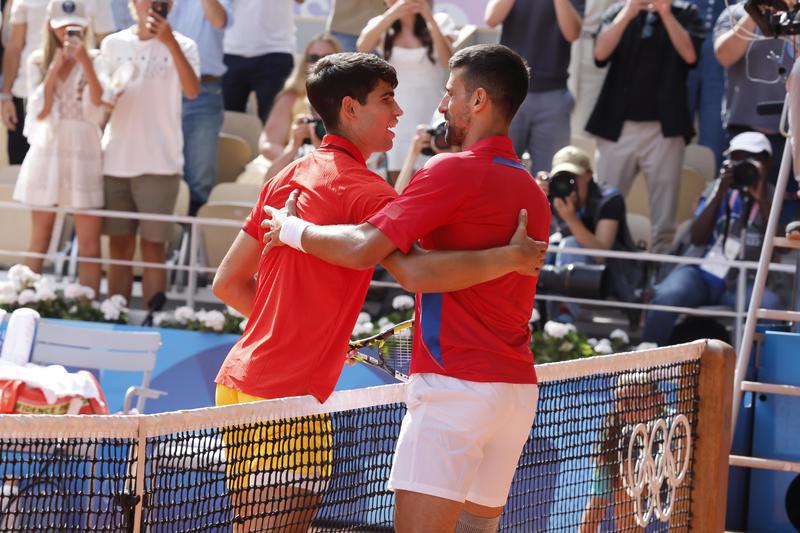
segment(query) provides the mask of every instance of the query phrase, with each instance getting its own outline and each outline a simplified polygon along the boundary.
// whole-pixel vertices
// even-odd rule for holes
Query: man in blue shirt
[[[750,131],[738,135],[731,140],[719,178],[711,183],[700,199],[690,230],[691,242],[682,255],[716,260],[727,259],[757,260],[760,254],[769,214],[772,191],[767,179],[772,151],[771,143],[763,133]],[[697,307],[705,305],[720,305],[735,307],[738,271],[723,265],[708,263],[701,265],[682,265],[674,269],[661,283],[654,287],[651,304],[686,307]],[[647,312],[642,340],[663,345],[669,344],[677,317],[677,313],[651,310]],[[774,309],[780,307],[780,300],[774,292],[765,289],[761,307]],[[748,278],[746,296],[748,302],[752,292],[753,280]]]
[[[182,124],[184,139],[184,177],[190,188],[190,214],[195,215],[197,211],[207,200],[215,180],[218,136],[224,120],[224,102],[222,92],[222,77],[226,69],[223,59],[223,43],[224,31],[232,22],[232,0],[176,0],[171,9],[168,19],[174,30],[194,40],[198,46],[201,66],[201,92],[194,100],[183,99],[182,112]]]

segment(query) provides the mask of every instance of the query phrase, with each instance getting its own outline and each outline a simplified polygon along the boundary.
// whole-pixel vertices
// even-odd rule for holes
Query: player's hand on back
[[[277,209],[266,204],[263,208],[264,212],[267,218],[261,222],[261,226],[265,231],[262,239],[265,245],[263,252],[265,253],[272,248],[284,245],[280,238],[280,231],[287,217],[296,216],[296,207],[297,201],[300,191],[295,188],[289,196],[283,209]]]
[[[527,234],[527,223],[528,217],[526,209],[522,209],[519,214],[518,225],[508,244],[519,248],[520,266],[516,270],[517,273],[529,276],[538,276],[540,270],[544,264],[545,260],[548,243],[531,239]]]

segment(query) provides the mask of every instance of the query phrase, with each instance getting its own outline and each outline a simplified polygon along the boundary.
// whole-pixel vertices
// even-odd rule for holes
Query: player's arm
[[[212,288],[214,295],[226,304],[232,307],[249,319],[251,313],[256,291],[255,275],[260,257],[261,247],[258,241],[246,232],[240,231],[221,263],[214,278]]]
[[[508,245],[484,250],[468,251],[428,251],[415,246],[407,255],[397,250],[384,259],[381,263],[405,289],[411,292],[446,292],[459,290],[503,276],[511,272],[517,272],[524,275],[536,276],[544,263],[547,247],[547,243],[536,241],[527,237],[527,213],[523,209],[520,214],[517,228]]]

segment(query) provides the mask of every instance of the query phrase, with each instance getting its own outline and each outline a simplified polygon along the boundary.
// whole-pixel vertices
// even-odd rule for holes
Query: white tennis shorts
[[[388,485],[390,490],[405,490],[462,502],[466,500],[483,506],[500,507],[505,505],[521,451],[529,436],[535,416],[538,397],[538,386],[530,384],[488,383],[467,381],[441,375],[428,373],[412,375],[407,391],[407,412],[403,420]]]

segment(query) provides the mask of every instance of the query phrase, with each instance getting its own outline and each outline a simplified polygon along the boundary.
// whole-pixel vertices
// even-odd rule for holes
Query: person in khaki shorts
[[[184,162],[181,120],[182,97],[195,98],[200,91],[198,50],[194,41],[172,30],[165,18],[173,1],[130,0],[131,13],[136,15],[137,25],[109,36],[102,42],[99,72],[107,87],[106,100],[114,101],[114,108],[103,136],[106,210],[155,214],[173,214]],[[167,222],[106,217],[103,231],[110,236],[110,254],[112,259],[132,260],[136,247],[136,234],[138,228],[143,261],[162,264],[165,260],[165,243],[171,239],[173,223]],[[108,294],[120,294],[130,299],[133,277],[132,267],[111,265],[108,275]],[[148,302],[154,294],[166,289],[166,272],[159,268],[145,268],[143,274],[143,302]]]

